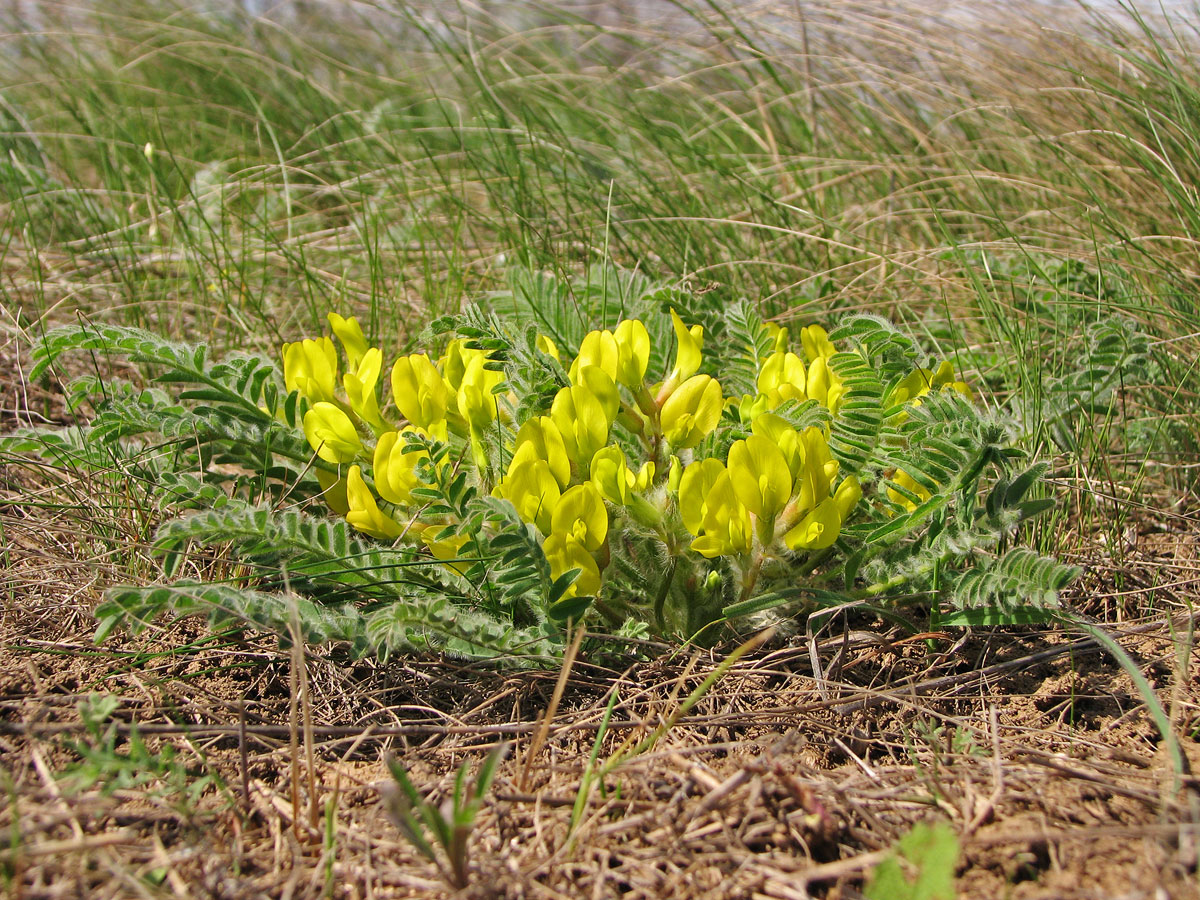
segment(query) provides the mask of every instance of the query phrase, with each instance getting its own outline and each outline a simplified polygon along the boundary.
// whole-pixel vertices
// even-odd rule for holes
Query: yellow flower
[[[701,534],[706,513],[709,493],[717,481],[726,471],[725,465],[719,460],[714,458],[707,458],[691,464],[685,468],[678,480],[678,493],[680,514],[686,529],[695,536]],[[673,470],[678,468],[678,460],[673,458]]]
[[[307,339],[297,343],[284,343],[282,351],[285,385],[288,392],[297,391],[311,402],[334,402],[338,365],[336,350],[331,338],[323,337],[315,340]]]
[[[439,364],[450,393],[457,393],[468,367],[474,359],[480,358],[486,359],[487,355],[485,351],[468,347],[462,339],[455,339],[448,344]]]
[[[753,533],[749,510],[740,502],[736,494],[728,470],[720,474],[705,498],[701,534],[691,544],[691,548],[707,558],[728,555],[745,555],[752,549]]]
[[[347,496],[347,484],[346,479],[319,467],[314,467],[314,473],[322,489],[322,496],[329,508],[339,515],[345,516],[349,510],[349,504]]]
[[[807,383],[807,391],[809,399],[813,399],[833,412],[837,411],[845,389],[842,381],[829,367],[825,357],[818,357],[809,367]]]
[[[420,433],[419,429],[406,429],[399,432],[391,431],[380,436],[373,456],[373,475],[376,488],[383,499],[395,504],[404,505],[410,503],[412,490],[419,482],[415,466],[428,455],[422,450],[405,451],[407,433]]]
[[[605,416],[610,425],[615,419],[620,407],[620,398],[616,383],[607,372],[598,366],[590,365],[582,367],[578,372],[575,383],[587,387],[595,397],[599,400]]]
[[[449,562],[450,567],[463,575],[470,569],[470,563],[465,561],[457,562],[448,561],[460,558],[463,547],[469,538],[465,535],[457,534],[452,531],[444,537],[439,535],[448,529],[443,525],[429,524],[419,531],[421,539],[435,559],[445,562]]]
[[[599,568],[595,559],[581,543],[569,535],[556,533],[550,535],[543,544],[543,550],[551,569],[552,578],[557,579],[567,572],[576,569],[580,570],[574,582],[563,594],[563,599],[579,596],[590,596],[598,593],[602,583]]]
[[[761,416],[776,405],[771,403],[767,395],[760,393],[753,395],[743,395],[737,403],[738,418],[743,424],[755,422]]]
[[[519,460],[514,456],[514,464],[493,491],[493,495],[510,501],[524,521],[534,523],[544,536],[551,532],[551,516],[560,499],[560,488],[546,461],[535,457],[529,457]]]
[[[610,424],[600,401],[586,385],[573,385],[559,390],[552,403],[550,417],[560,432],[567,455],[581,470],[585,470],[595,453],[607,443]]]
[[[803,401],[809,399],[807,391],[808,378],[803,361],[796,354],[789,352],[774,352],[765,362],[757,380],[757,387],[760,393],[766,396],[769,402],[769,408],[773,408],[788,400],[796,400]]]
[[[380,414],[376,386],[381,372],[383,360],[381,351],[377,348],[368,348],[354,365],[355,371],[344,375],[343,382],[351,410],[364,422],[371,426],[378,433],[386,431],[387,427]]]
[[[479,352],[470,357],[463,371],[457,390],[457,403],[459,412],[468,423],[473,433],[484,430],[495,420],[497,413],[496,397],[493,391],[504,379],[503,373],[485,368],[487,361],[486,354]]]
[[[702,364],[703,327],[695,324],[690,329],[686,327],[677,313],[673,308],[670,312],[677,341],[676,360],[668,379],[676,384],[693,376]]]
[[[550,416],[537,416],[528,418],[518,431],[514,448],[514,456],[509,469],[517,464],[517,458],[522,452],[529,453],[546,462],[560,489],[565,489],[570,480],[570,462],[562,434]]]
[[[363,446],[353,423],[349,417],[343,410],[331,403],[318,401],[304,416],[303,425],[306,438],[320,458],[330,463],[339,464],[353,461],[363,450]]]
[[[347,477],[347,494],[349,509],[346,515],[347,521],[358,530],[377,538],[391,540],[400,537],[404,531],[403,527],[380,510],[373,495],[363,479],[360,467],[356,465],[350,467]]]
[[[901,492],[889,486],[887,492],[888,499],[910,512],[914,511],[918,505],[931,497],[931,491],[911,477],[906,471],[898,469],[891,478],[893,483],[916,497],[916,502]]]
[[[635,391],[643,385],[646,371],[648,367],[651,349],[650,337],[645,326],[639,319],[622,320],[617,326],[614,333],[618,354],[616,381],[628,388]]]
[[[720,418],[723,402],[720,384],[708,375],[695,375],[683,382],[666,400],[662,407],[660,420],[663,434],[675,449],[693,448],[714,430]]]
[[[617,374],[619,352],[616,340],[612,332],[595,330],[586,335],[580,345],[579,351],[569,370],[569,375],[572,383],[580,384],[580,372],[584,367],[593,366],[600,367],[615,383]]]
[[[898,384],[891,394],[890,399],[893,404],[916,402],[935,388],[953,390],[972,400],[974,399],[973,392],[965,382],[955,380],[953,364],[948,360],[944,360],[936,372],[922,368],[917,368]]]
[[[766,322],[764,325],[773,342],[773,348],[774,352],[779,353],[786,352],[789,340],[789,333],[788,329],[773,322]]]
[[[792,493],[792,480],[787,461],[781,449],[768,439],[759,435],[752,434],[748,439],[735,442],[730,449],[728,457],[728,470],[733,489],[738,499],[747,509],[761,520],[772,522],[788,502]]]
[[[581,572],[563,597],[596,594],[601,586],[600,570],[593,554],[604,545],[608,528],[608,514],[598,490],[589,482],[570,488],[560,496],[552,512],[549,534],[543,544],[543,550],[550,565],[552,578],[557,578],[574,568]]]
[[[604,544],[608,528],[608,513],[600,493],[591,482],[571,487],[562,494],[552,511],[550,530],[551,534],[568,536],[591,552],[597,551]]]
[[[542,352],[552,357],[556,360],[560,360],[560,354],[556,345],[552,339],[546,335],[538,334],[535,343],[536,348]]]
[[[832,412],[837,412],[846,391],[844,384],[841,379],[830,367],[830,360],[836,351],[825,330],[820,325],[810,325],[801,330],[801,342],[809,364],[805,390],[809,399],[816,400]]]
[[[668,478],[667,482],[669,491],[677,494],[680,488],[683,471],[681,462],[678,456],[671,455],[668,470]]]
[[[398,358],[393,366],[391,374],[392,397],[400,413],[412,424],[427,429],[444,420],[450,401],[450,393],[444,380],[428,357],[422,353]]]
[[[826,499],[829,495],[838,471],[838,463],[832,459],[824,432],[819,428],[814,426],[807,429],[800,435],[799,453],[802,463],[797,473],[795,490],[797,502],[797,508],[801,511],[810,510]]]
[[[327,317],[332,329],[345,348],[350,369],[356,369],[368,350],[368,345],[358,322],[354,317],[344,318],[336,313],[330,312]]]
[[[804,461],[804,452],[800,436],[788,421],[773,413],[762,413],[753,420],[751,426],[752,433],[765,438],[777,447],[783,455],[788,467],[788,471],[793,482],[798,476]]]
[[[619,506],[628,506],[635,494],[646,490],[653,478],[655,468],[653,462],[645,462],[636,475],[629,470],[624,452],[619,446],[612,445],[601,449],[594,455],[590,465],[591,481],[605,500]]]
[[[826,498],[813,509],[792,529],[784,537],[785,542],[791,550],[820,550],[831,546],[835,541],[847,516],[861,496],[861,488],[856,477],[850,476],[841,483],[834,494]]]
[[[804,352],[810,363],[814,362],[819,358],[830,358],[836,353],[836,349],[829,339],[826,330],[818,325],[811,325],[801,329],[801,341]]]

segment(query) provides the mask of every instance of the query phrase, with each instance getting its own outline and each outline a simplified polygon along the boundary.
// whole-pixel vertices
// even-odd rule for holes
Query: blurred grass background
[[[1056,455],[1058,484],[1074,498],[1041,537],[1055,553],[1096,529],[1117,536],[1131,513],[1164,528],[1177,527],[1200,485],[1200,269],[1200,42],[1193,18],[1148,19],[1123,8],[1034,2],[978,4],[970,15],[921,3],[846,2],[740,3],[724,0],[586,7],[298,2],[277,7],[101,0],[87,4],[27,2],[9,6],[0,55],[0,292],[5,331],[22,339],[78,314],[213,342],[214,348],[269,347],[323,330],[326,311],[356,314],[387,355],[410,345],[425,322],[474,298],[557,280],[539,299],[570,316],[574,285],[607,264],[695,291],[694,303],[719,306],[745,296],[782,321],[831,323],[842,311],[872,310],[919,334],[932,355],[953,357],[985,402],[1017,411],[1033,448]],[[1056,422],[1052,396],[1088,358],[1087,327],[1122,317],[1151,338],[1142,375],[1105,408]]]

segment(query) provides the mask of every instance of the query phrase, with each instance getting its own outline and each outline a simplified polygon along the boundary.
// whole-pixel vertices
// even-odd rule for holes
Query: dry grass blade
[[[586,635],[586,628],[579,626],[576,630],[574,637],[570,640],[564,653],[559,675],[549,703],[542,714],[537,728],[532,737],[528,746],[519,784],[519,789],[523,791],[528,787],[530,773],[538,755],[545,743],[569,680],[571,671],[580,647]]]

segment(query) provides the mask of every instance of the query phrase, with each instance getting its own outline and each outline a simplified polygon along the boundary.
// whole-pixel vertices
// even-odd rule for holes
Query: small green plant
[[[960,850],[957,838],[949,825],[940,822],[932,826],[920,822],[898,841],[893,851],[875,870],[863,891],[864,896],[872,900],[955,900],[954,876]]]
[[[218,776],[206,770],[191,769],[179,759],[175,747],[165,742],[157,751],[148,749],[135,724],[130,727],[127,738],[122,742],[113,715],[119,705],[117,697],[105,694],[91,694],[79,702],[78,709],[89,740],[67,742],[67,747],[80,757],[79,761],[67,767],[60,776],[64,786],[69,792],[81,792],[97,786],[106,795],[116,791],[158,785],[150,792],[160,796],[185,813],[195,810],[201,797],[213,788],[224,792],[224,785]]]
[[[452,794],[437,806],[430,797],[422,797],[413,784],[402,764],[389,754],[385,761],[394,781],[384,788],[384,808],[395,825],[420,854],[433,863],[449,884],[458,889],[466,887],[470,880],[469,844],[473,827],[500,764],[512,745],[505,743],[494,748],[484,760],[474,778],[467,777],[471,762],[465,761],[458,770]]]
[[[1049,467],[1026,458],[1012,419],[983,407],[947,361],[928,364],[914,341],[877,316],[851,315],[830,333],[811,323],[792,341],[789,329],[762,320],[749,302],[684,320],[685,293],[644,284],[641,296],[594,296],[581,318],[518,311],[506,318],[478,307],[435,321],[424,338],[441,356],[415,353],[395,359],[385,380],[383,353],[369,344],[355,319],[330,314],[331,336],[284,344],[281,368],[265,357],[241,354],[213,363],[204,348],[177,344],[136,329],[84,324],[52,330],[35,348],[36,376],[68,350],[127,356],[155,374],[150,388],[88,375],[67,386],[73,408],[94,412],[82,431],[25,430],[0,438],[0,451],[32,451],[71,465],[110,471],[112,443],[125,447],[130,461],[121,477],[140,479],[164,509],[184,512],[159,526],[155,539],[169,583],[113,588],[99,611],[99,638],[121,625],[136,632],[158,615],[208,613],[215,627],[239,621],[289,637],[293,620],[309,643],[342,642],[359,654],[435,649],[470,657],[544,661],[561,656],[567,621],[588,618],[590,630],[715,640],[824,608],[852,603],[913,628],[911,614],[929,609],[943,626],[1046,620],[1077,570],[1012,541],[1022,523],[1055,505],[1035,491]],[[193,548],[228,547],[249,575],[236,584],[183,577]]]

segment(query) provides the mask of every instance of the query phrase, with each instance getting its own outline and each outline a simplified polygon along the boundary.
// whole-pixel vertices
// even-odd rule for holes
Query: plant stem
[[[678,555],[672,555],[665,575],[654,603],[654,615],[656,624],[661,633],[665,631],[664,612],[665,602],[674,578],[679,559]]]
[[[761,550],[753,559],[749,567],[747,568],[743,577],[742,588],[737,602],[741,603],[749,599],[751,593],[756,584],[762,569],[765,559],[765,555]]]

